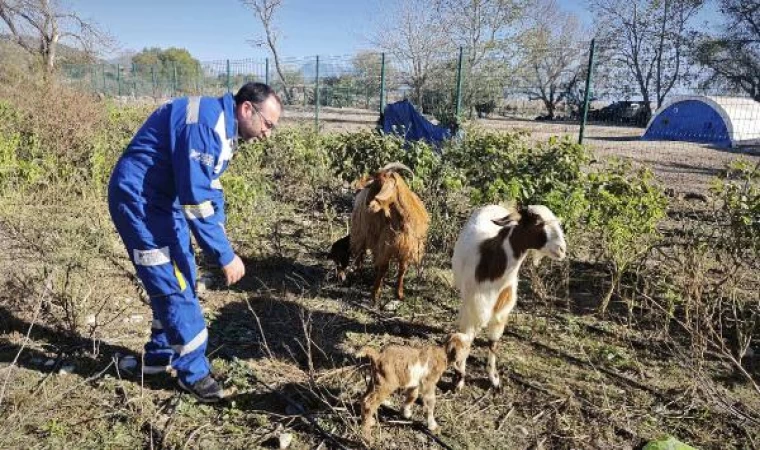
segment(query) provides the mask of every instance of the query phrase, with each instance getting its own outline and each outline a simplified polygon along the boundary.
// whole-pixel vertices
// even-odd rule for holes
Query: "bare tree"
[[[431,7],[430,0],[398,0],[388,11],[387,15],[379,21],[378,26],[370,40],[375,46],[389,54],[394,60],[401,82],[410,86],[413,92],[413,100],[421,105],[424,90],[435,70],[440,68],[441,62],[452,54],[453,43],[447,34],[439,11]]]
[[[760,0],[720,0],[720,11],[727,19],[719,36],[703,36],[698,42],[696,49],[696,59],[703,65],[711,69],[713,73],[708,80],[708,85],[718,81],[725,81],[733,88],[743,91],[756,100],[760,102]]]
[[[503,43],[512,34],[516,31],[515,24],[522,18],[526,8],[534,0],[434,0],[437,9],[440,13],[449,37],[455,45],[467,48],[467,61],[469,69],[476,69],[485,56]]]
[[[13,41],[28,52],[40,58],[45,68],[45,74],[52,73],[55,67],[59,42],[67,42],[79,48],[89,55],[93,55],[97,48],[104,48],[109,46],[113,43],[113,39],[93,22],[83,19],[79,14],[64,9],[57,0],[0,0],[0,24],[7,28]]]
[[[652,113],[650,104],[653,100],[659,108],[673,87],[686,75],[687,64],[686,60],[692,21],[703,5],[705,0],[591,0],[591,7],[596,16],[596,22],[601,25],[599,36],[600,45],[611,48],[614,56],[613,62],[621,65],[623,72],[634,79],[643,98],[647,112]]]
[[[251,9],[262,24],[265,34],[263,38],[253,41],[254,45],[261,46],[266,44],[273,56],[276,70],[284,91],[286,98],[288,104],[292,103],[293,94],[289,85],[289,79],[282,67],[281,60],[277,48],[277,42],[280,36],[279,32],[274,25],[275,14],[281,6],[283,0],[241,0],[242,4]]]
[[[493,99],[499,89],[495,86],[513,73],[509,63],[515,55],[513,46],[519,25],[527,9],[536,0],[434,0],[437,9],[440,13],[447,35],[455,46],[463,47],[465,52],[464,69],[465,88],[463,94],[463,103],[469,107],[470,115],[476,105]]]
[[[583,76],[585,41],[584,32],[576,15],[560,11],[555,0],[549,0],[541,2],[531,15],[530,24],[518,39],[522,52],[519,65],[519,80],[531,100],[539,100],[544,103],[549,119],[553,119],[557,105],[573,96]]]

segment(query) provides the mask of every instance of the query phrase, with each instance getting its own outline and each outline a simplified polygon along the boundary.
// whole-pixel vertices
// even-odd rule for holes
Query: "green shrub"
[[[745,257],[750,258],[756,261],[760,258],[760,163],[754,165],[745,159],[740,159],[731,163],[727,168],[715,181],[712,187],[712,191],[722,203],[721,210],[726,217],[729,227],[729,232],[725,234],[722,244],[730,253],[741,259]]]
[[[543,204],[550,208],[566,223],[575,223],[581,216],[586,207],[583,188],[585,178],[582,169],[589,161],[589,156],[583,147],[572,142],[568,138],[560,139],[552,136],[547,142],[537,143],[527,142],[525,133],[496,133],[473,129],[468,131],[466,138],[459,144],[455,144],[445,150],[445,164],[460,173],[461,179],[471,188],[471,196],[473,204],[487,204],[511,201],[521,204]]]
[[[423,142],[406,142],[398,136],[381,134],[373,131],[362,131],[355,133],[344,133],[335,135],[327,139],[327,147],[331,157],[331,166],[336,176],[347,182],[351,182],[366,174],[370,174],[391,162],[400,162],[406,165],[414,172],[415,176],[411,179],[407,178],[411,188],[416,191],[421,190],[439,168],[440,160],[430,145]]]
[[[586,198],[589,206],[586,218],[588,228],[598,244],[597,249],[604,260],[608,263],[611,274],[611,286],[601,303],[601,312],[605,312],[613,293],[619,292],[621,277],[631,264],[644,256],[659,237],[657,226],[660,220],[665,216],[667,200],[664,194],[655,184],[652,172],[645,168],[633,171],[629,162],[615,161],[606,169],[588,174]]]

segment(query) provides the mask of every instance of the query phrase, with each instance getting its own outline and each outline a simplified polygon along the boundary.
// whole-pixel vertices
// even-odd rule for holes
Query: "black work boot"
[[[179,383],[180,387],[195,397],[199,401],[203,403],[215,403],[224,399],[224,393],[222,388],[212,376],[210,373],[203,378],[190,385],[186,384],[180,378]]]

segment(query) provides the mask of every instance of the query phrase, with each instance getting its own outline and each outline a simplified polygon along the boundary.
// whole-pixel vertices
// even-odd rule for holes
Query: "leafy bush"
[[[730,230],[724,237],[722,244],[731,253],[739,258],[746,257],[750,258],[757,262],[760,257],[760,163],[753,165],[745,159],[740,159],[730,164],[723,174],[718,177],[713,185],[712,190],[722,202],[722,211],[726,217]]]
[[[585,208],[583,188],[584,176],[582,169],[589,161],[589,156],[583,147],[570,141],[569,138],[561,139],[554,137],[543,143],[531,143],[526,141],[524,133],[496,133],[474,129],[468,130],[467,137],[460,143],[447,148],[445,153],[446,165],[458,169],[463,181],[471,188],[471,195],[473,204],[484,204],[497,203],[507,200],[523,204],[543,204],[549,207],[566,223],[574,223],[579,219]]]
[[[613,293],[619,292],[621,277],[631,264],[644,256],[659,236],[657,226],[660,220],[665,216],[667,201],[663,193],[655,184],[652,172],[645,168],[633,171],[629,162],[615,162],[607,169],[589,174],[586,197],[589,207],[586,220],[589,230],[596,238],[597,248],[603,259],[609,264],[611,275],[611,286],[601,303],[601,312],[605,312]]]
[[[412,180],[407,180],[413,190],[419,190],[424,187],[426,180],[430,180],[434,172],[438,169],[440,162],[439,158],[430,146],[423,142],[411,142],[407,143],[400,137],[393,135],[386,135],[371,131],[338,134],[328,138],[326,145],[331,157],[331,165],[335,174],[345,182],[351,182],[366,174],[370,174],[391,162],[398,161],[408,166],[416,175]]]

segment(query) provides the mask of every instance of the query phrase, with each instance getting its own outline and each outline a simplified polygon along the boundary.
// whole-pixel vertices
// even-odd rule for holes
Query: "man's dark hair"
[[[283,106],[281,100],[270,86],[266,84],[258,82],[249,82],[242,86],[235,95],[234,99],[236,104],[239,105],[246,101],[248,101],[256,105],[259,105],[265,101],[269,96],[274,96],[281,109]]]

